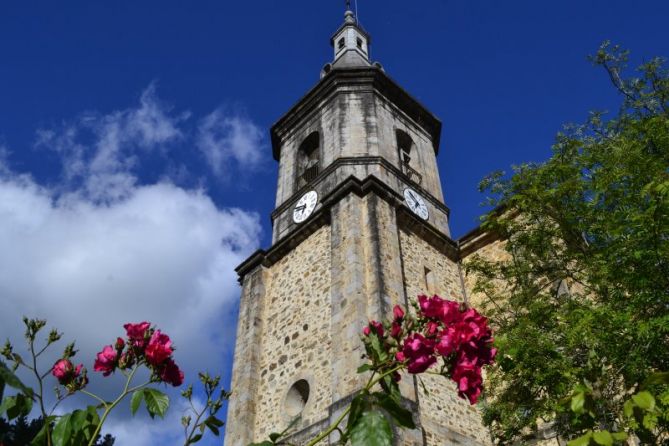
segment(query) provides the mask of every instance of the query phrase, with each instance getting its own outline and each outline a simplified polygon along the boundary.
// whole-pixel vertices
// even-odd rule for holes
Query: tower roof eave
[[[280,160],[281,140],[282,129],[291,128],[292,124],[313,110],[319,103],[319,99],[329,94],[334,90],[343,85],[368,83],[385,96],[431,135],[435,155],[438,155],[442,122],[424,106],[401,87],[381,69],[375,66],[340,69],[334,68],[325,76],[276,122],[272,125],[270,132],[274,160]]]

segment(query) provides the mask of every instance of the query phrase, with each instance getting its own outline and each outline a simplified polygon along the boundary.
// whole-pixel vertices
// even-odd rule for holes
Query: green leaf
[[[270,441],[264,441],[260,443],[254,443],[247,445],[250,446],[273,446],[276,444]]]
[[[614,441],[614,440],[610,432],[606,431],[595,431],[592,436],[593,440],[598,444],[604,446],[612,446]]]
[[[357,373],[363,373],[372,369],[371,365],[369,364],[364,364],[357,368]]]
[[[2,392],[4,389],[4,385],[7,385],[20,391],[26,395],[32,398],[33,390],[22,383],[16,375],[7,367],[3,361],[0,361],[0,399],[2,396]]]
[[[203,435],[200,433],[199,433],[195,435],[188,441],[188,444],[193,444],[197,442],[202,439]]]
[[[281,439],[281,435],[280,433],[272,432],[274,433],[270,433],[269,437],[272,442],[275,443],[280,437]]]
[[[220,426],[216,424],[218,423],[212,421],[212,418],[216,419],[214,418],[216,417],[211,416],[204,421],[204,423],[214,435],[219,436],[220,432],[219,433],[219,428]],[[271,439],[271,435],[270,433],[270,437]]]
[[[68,413],[60,417],[53,430],[52,435],[53,446],[66,446],[70,444],[72,433],[72,425],[71,420],[72,414]]]
[[[567,446],[588,446],[593,435],[593,431],[588,431],[587,433],[577,438],[572,440],[567,443]]]
[[[377,399],[380,406],[390,414],[397,424],[410,429],[414,429],[416,427],[411,412],[400,405],[397,401],[385,394],[377,394]]]
[[[625,432],[617,432],[611,434],[614,440],[617,441],[623,441],[627,440],[628,436],[629,435]]]
[[[32,409],[33,401],[21,393],[17,394],[17,395],[5,397],[0,405],[0,415],[6,413],[6,416],[9,421],[22,416],[27,416]]]
[[[652,413],[648,413],[644,415],[642,422],[643,425],[647,430],[652,431],[657,427],[658,418],[656,414]]]
[[[46,434],[47,426],[56,418],[52,416],[47,418],[47,420],[37,434],[31,441],[30,446],[43,446],[47,444],[47,438]]]
[[[368,402],[367,400],[370,395],[365,392],[361,392],[354,398],[351,403],[351,407],[348,418],[347,427],[347,431],[350,431],[362,414],[364,410],[366,410],[368,406]]]
[[[634,412],[634,408],[636,407],[633,401],[630,399],[625,402],[623,406],[623,412],[625,416],[625,417],[630,418],[633,416]]]
[[[163,418],[169,406],[169,397],[162,392],[152,388],[143,389],[144,396],[144,400],[146,404],[147,410],[152,418],[157,415]]]
[[[388,358],[388,354],[381,343],[381,341],[377,335],[370,335],[369,339],[374,353],[379,363],[385,362]]]
[[[579,391],[574,394],[571,399],[571,404],[570,406],[572,411],[577,414],[580,414],[584,412],[585,397],[585,393],[583,391]]]
[[[634,403],[642,409],[648,411],[652,410],[655,406],[655,400],[651,393],[647,391],[643,391],[631,396]]]
[[[134,392],[133,393],[130,401],[131,413],[134,416],[139,407],[143,398],[144,394],[142,390],[138,390]]]
[[[390,424],[383,414],[383,413],[377,410],[373,410],[364,412],[357,421],[353,427],[350,438],[351,446],[391,446],[393,438],[392,432]]]

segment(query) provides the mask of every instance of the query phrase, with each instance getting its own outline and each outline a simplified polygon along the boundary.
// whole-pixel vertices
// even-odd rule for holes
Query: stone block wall
[[[418,396],[421,420],[426,436],[426,444],[432,446],[441,446],[453,444],[465,444],[470,445],[491,444],[489,432],[482,423],[478,410],[467,401],[457,397],[455,383],[438,376],[424,375],[420,377],[430,393],[426,394],[418,385]],[[415,299],[418,294],[437,294],[444,298],[460,301],[465,299],[457,263],[414,234],[401,230],[400,235],[407,294],[408,299]],[[431,279],[426,278],[426,270],[430,271]]]
[[[331,403],[330,386],[331,365],[330,308],[330,226],[323,226],[284,257],[268,269],[265,300],[262,316],[263,326],[261,340],[254,347],[260,351],[258,367],[254,372],[258,380],[256,395],[256,414],[253,441],[265,440],[270,432],[281,431],[292,420],[286,408],[286,398],[290,387],[302,378],[309,383],[309,397],[296,430],[322,419]],[[245,423],[249,421],[242,419],[237,423]]]

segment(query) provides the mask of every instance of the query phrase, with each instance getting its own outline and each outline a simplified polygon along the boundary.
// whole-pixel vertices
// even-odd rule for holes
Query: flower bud
[[[393,309],[393,311],[394,319],[397,321],[401,321],[404,317],[405,313],[403,309],[398,305],[395,305]]]

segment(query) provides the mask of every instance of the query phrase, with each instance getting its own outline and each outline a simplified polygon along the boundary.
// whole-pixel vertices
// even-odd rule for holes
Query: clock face
[[[293,214],[293,221],[296,223],[300,223],[306,220],[311,214],[315,208],[318,200],[318,196],[316,191],[309,191],[302,196],[297,203],[294,209]]]
[[[428,209],[424,199],[420,196],[417,192],[410,188],[406,188],[404,191],[404,197],[407,204],[410,210],[422,219],[427,220],[429,216]]]

